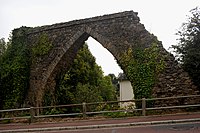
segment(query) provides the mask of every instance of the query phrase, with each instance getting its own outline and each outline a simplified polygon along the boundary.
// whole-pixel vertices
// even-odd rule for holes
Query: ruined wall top
[[[100,16],[98,16],[90,18],[75,20],[67,22],[52,24],[54,25],[46,25],[44,26],[31,28],[28,33],[29,34],[31,34],[39,32],[46,31],[50,30],[63,28],[77,25],[81,25],[89,23],[97,22],[111,19],[115,18],[130,17],[134,20],[139,21],[140,21],[139,17],[137,16],[138,14],[137,12],[131,11],[125,11],[123,12],[111,14]]]

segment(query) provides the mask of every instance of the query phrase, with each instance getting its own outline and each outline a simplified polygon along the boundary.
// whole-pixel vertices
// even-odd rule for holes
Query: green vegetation
[[[100,67],[96,64],[95,59],[92,55],[88,48],[89,47],[85,44],[79,51],[73,63],[70,68],[67,72],[63,73],[62,79],[58,81],[59,83],[58,87],[56,89],[56,98],[57,104],[81,103],[84,102],[96,102],[105,101],[116,100],[115,89],[113,85],[112,84],[110,76],[104,76],[102,71]]]
[[[37,42],[33,45],[32,49],[27,48],[26,39],[26,33],[29,28],[23,27],[12,32],[14,33],[7,44],[3,38],[0,41],[0,47],[1,51],[0,60],[0,82],[1,88],[0,95],[1,93],[0,101],[1,109],[13,108],[17,108],[22,107],[28,90],[29,85],[30,63],[39,57],[45,56],[51,49],[53,47],[46,34],[41,34]],[[116,95],[114,86],[112,85],[111,76],[104,76],[102,71],[100,67],[96,64],[95,59],[90,52],[86,43],[79,51],[71,67],[67,72],[63,72],[59,78],[58,76],[57,85],[56,92],[53,94],[47,91],[43,99],[43,105],[62,104],[78,103],[87,102],[92,102],[105,101],[116,100]],[[57,112],[59,110],[53,110],[53,112]],[[32,57],[29,56],[31,52]],[[52,112],[51,110],[47,112]]]
[[[32,48],[32,55],[37,57],[38,56],[42,56],[48,54],[48,53],[51,49],[53,46],[51,42],[49,40],[47,34],[41,34],[39,37],[39,38],[36,43]]]
[[[117,77],[113,74],[108,74],[108,75],[111,79],[113,85],[115,89],[117,94],[116,94],[118,98],[120,95],[120,90],[118,89],[120,89],[119,85],[119,81]]]
[[[134,90],[135,99],[150,98],[152,98],[152,89],[156,81],[156,76],[164,67],[164,61],[160,58],[159,49],[157,45],[156,40],[155,43],[153,43],[151,47],[147,48],[138,48],[140,47],[130,49],[124,54],[122,60],[123,64],[125,64],[127,69],[127,76],[131,82]]]
[[[110,113],[106,113],[103,115],[109,118],[117,118],[128,117],[139,116],[140,114],[136,112],[114,112]]]
[[[27,27],[23,27],[19,29],[21,30],[15,31],[14,29],[12,36],[12,41],[9,42],[7,48],[1,56],[0,61],[0,66],[1,72],[0,70],[1,84],[0,90],[1,96],[1,109],[22,107],[21,106],[24,101],[26,93],[28,89],[29,85],[29,51],[25,44],[26,42],[26,38],[25,34],[27,29],[25,28]]]
[[[72,64],[70,68],[66,71],[62,72],[60,77],[58,77],[57,81],[57,85],[55,91],[57,92],[53,93],[49,91],[46,92],[44,97],[43,104],[45,106],[54,104],[58,105],[73,104],[77,104],[85,102],[87,103],[91,102],[95,102],[108,101],[116,100],[116,90],[112,83],[111,78],[110,76],[104,76],[102,71],[100,67],[96,64],[95,59],[89,50],[87,44],[84,44],[80,50],[78,51],[77,55]],[[77,107],[75,108],[69,108],[62,110],[52,109],[54,110],[47,110],[45,114],[48,113],[48,114],[54,112],[78,112],[82,111],[82,107]],[[89,106],[91,107],[87,107],[87,110],[98,110],[99,107]]]
[[[189,17],[187,22],[183,23],[181,29],[178,31],[177,36],[178,34],[180,38],[178,39],[179,41],[178,45],[173,45],[172,48],[173,48],[178,60],[182,65],[183,69],[188,72],[194,83],[200,88],[200,51],[199,53],[200,49],[200,9],[199,7],[195,7],[197,8],[191,10],[191,16]]]
[[[1,57],[5,51],[6,49],[6,43],[4,38],[1,38],[0,41],[0,59]]]

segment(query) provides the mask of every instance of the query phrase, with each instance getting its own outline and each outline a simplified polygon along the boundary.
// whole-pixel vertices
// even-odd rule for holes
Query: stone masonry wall
[[[158,80],[152,92],[153,92],[153,97],[157,98],[170,97],[181,96],[194,95],[198,95],[199,93],[199,89],[194,85],[189,76],[188,73],[183,70],[175,59],[175,57],[171,54],[169,53],[164,49],[161,50],[161,55],[164,55],[165,63],[165,70],[158,75]],[[200,101],[200,99],[192,98],[179,98],[181,99],[162,100],[156,101],[156,107],[158,104],[158,106],[162,105],[163,106],[175,105],[184,104],[190,104],[199,103]]]
[[[28,104],[32,106],[42,106],[43,97],[45,90],[49,89],[53,92],[55,88],[56,83],[54,78],[64,69],[68,69],[78,50],[90,36],[92,37],[102,44],[115,58],[124,71],[125,69],[120,62],[120,58],[127,49],[138,44],[142,46],[149,47],[152,43],[154,41],[155,37],[146,30],[143,24],[141,24],[136,12],[130,11],[101,16],[91,18],[72,21],[64,23],[60,23],[41,27],[30,28],[27,37],[27,44],[31,49],[36,43],[40,36],[43,34],[47,35],[50,42],[52,42],[53,47],[50,52],[46,55],[36,58],[34,64],[33,62],[31,66],[30,77],[30,85],[28,97]],[[166,56],[167,65],[166,69],[163,73],[159,75],[158,84],[154,87],[153,92],[154,97],[162,97],[169,96],[186,95],[197,94],[198,92],[196,87],[192,83],[188,76],[178,65],[173,56],[168,53],[163,47],[160,42],[161,53]]]

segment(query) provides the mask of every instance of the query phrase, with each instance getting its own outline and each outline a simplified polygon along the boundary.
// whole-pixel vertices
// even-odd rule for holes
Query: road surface
[[[200,133],[200,122],[197,122],[193,123],[173,124],[155,125],[144,126],[132,127],[124,127],[101,129],[90,129],[72,130],[71,131],[67,130],[56,131],[42,132],[43,133]],[[35,133],[37,132],[33,132],[31,133]]]
[[[31,123],[30,125],[27,123],[16,123],[4,124],[0,124],[0,133],[11,132],[48,132],[61,132],[59,133],[65,132],[70,133],[68,132],[76,133],[80,132],[81,133],[87,133],[85,132],[91,133],[93,132],[98,133],[102,132],[109,133],[118,133],[122,132],[126,133],[133,132],[133,131],[137,133],[138,131],[139,133],[146,132],[171,132],[194,132],[192,133],[198,132],[200,133],[200,113],[193,113],[191,114],[184,114],[168,115],[152,116],[124,118],[113,119],[91,120],[68,121],[63,122],[43,123]],[[187,124],[180,125],[179,126],[180,122],[184,122]],[[175,124],[173,123],[177,123],[177,125],[171,125],[169,124]],[[194,123],[189,123],[189,122],[193,122]],[[109,129],[104,129],[107,128]],[[79,131],[74,131],[77,130]]]

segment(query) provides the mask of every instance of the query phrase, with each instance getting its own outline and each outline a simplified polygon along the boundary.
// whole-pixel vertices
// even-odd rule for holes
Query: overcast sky
[[[145,26],[147,30],[157,36],[159,40],[163,42],[163,46],[167,49],[172,45],[177,43],[175,34],[180,27],[183,22],[186,22],[187,16],[185,15],[189,15],[189,11],[194,8],[200,5],[200,0],[0,0],[0,37],[8,38],[9,33],[15,28],[18,28],[22,26],[27,26],[32,27],[46,25],[50,25],[56,23],[65,22],[77,19],[81,19],[91,17],[107,14],[115,13],[119,12],[132,10],[138,13],[141,21]],[[103,68],[104,74],[114,73],[117,76],[121,71],[117,65],[115,60],[109,52],[102,48],[102,46],[96,42],[90,37],[87,42],[93,54],[96,58],[97,63]]]

